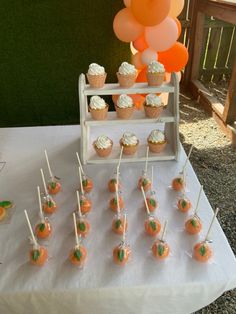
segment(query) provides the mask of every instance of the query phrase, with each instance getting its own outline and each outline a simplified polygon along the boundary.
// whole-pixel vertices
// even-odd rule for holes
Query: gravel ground
[[[236,255],[236,230],[235,226],[236,218],[236,210],[235,206],[236,196],[236,151],[231,144],[212,117],[211,117],[195,102],[185,94],[180,96],[180,115],[181,119],[180,128],[180,135],[184,148],[188,152],[192,144],[194,144],[192,155],[190,159],[192,165],[196,173],[213,208],[219,207],[220,211],[218,215],[218,218],[223,229],[234,252]],[[235,290],[225,293],[212,304],[194,314],[236,314],[236,288]]]

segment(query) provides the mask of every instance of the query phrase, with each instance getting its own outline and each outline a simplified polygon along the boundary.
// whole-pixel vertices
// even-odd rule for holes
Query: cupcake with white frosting
[[[102,88],[104,85],[106,79],[107,73],[106,75],[104,67],[99,65],[95,63],[93,63],[89,65],[89,67],[88,71],[86,75],[89,83],[92,88]]]
[[[118,118],[123,119],[130,119],[134,111],[134,106],[133,99],[127,95],[125,94],[123,94],[118,97],[117,102],[115,106],[116,111]]]
[[[165,71],[164,65],[155,60],[154,60],[149,63],[147,71],[147,77],[148,85],[151,86],[158,86],[162,85],[163,81],[164,81]]]
[[[113,145],[113,141],[108,137],[104,135],[100,135],[94,142],[93,145],[96,152],[100,157],[105,157],[109,156],[112,150]]]
[[[158,118],[163,110],[164,106],[163,101],[162,103],[162,98],[158,96],[155,94],[148,94],[145,99],[144,108],[146,116],[150,118]]]
[[[92,96],[90,100],[89,109],[90,112],[93,119],[96,120],[103,120],[107,119],[108,106],[105,102],[104,99],[98,96]]]
[[[125,88],[133,86],[135,82],[137,75],[137,70],[134,65],[130,64],[126,62],[123,62],[119,68],[119,71],[117,72],[117,76],[120,86]]]
[[[128,155],[132,155],[136,153],[139,143],[139,141],[135,134],[134,134],[130,132],[125,132],[120,140],[120,145],[123,146],[123,154]]]
[[[157,129],[155,130],[153,130],[148,137],[147,141],[149,146],[150,151],[154,153],[159,153],[165,149],[167,142],[166,137],[165,139],[165,134],[161,131]]]

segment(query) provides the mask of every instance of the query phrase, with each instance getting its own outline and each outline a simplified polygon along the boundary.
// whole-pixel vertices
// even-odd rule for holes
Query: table
[[[0,130],[1,159],[8,162],[0,176],[1,188],[1,198],[14,199],[17,207],[10,224],[0,225],[0,309],[0,313],[13,314],[43,313],[44,312],[62,314],[66,313],[101,314],[135,313],[139,314],[166,313],[187,314],[199,309],[215,300],[225,291],[236,288],[236,260],[224,234],[217,221],[213,227],[212,234],[215,257],[213,263],[206,265],[199,264],[188,256],[198,237],[188,237],[182,230],[186,215],[175,210],[176,194],[169,186],[172,179],[180,170],[186,156],[182,148],[179,162],[172,161],[153,163],[155,183],[160,204],[157,214],[162,223],[166,219],[170,220],[166,238],[172,249],[171,257],[164,263],[157,262],[151,257],[150,248],[153,240],[143,234],[143,222],[145,218],[145,212],[142,206],[142,196],[135,186],[144,164],[122,164],[121,168],[123,182],[127,189],[124,194],[127,206],[129,226],[128,237],[133,253],[131,262],[124,269],[113,264],[111,256],[113,247],[118,243],[119,237],[110,231],[113,214],[108,208],[109,194],[106,189],[106,184],[114,169],[114,165],[87,166],[86,171],[94,180],[96,188],[91,196],[94,206],[89,218],[92,225],[92,232],[84,242],[89,252],[89,258],[82,272],[68,263],[68,252],[74,244],[72,213],[76,205],[76,197],[75,192],[79,182],[75,152],[79,149],[80,126],[59,126],[55,127],[12,128]],[[28,239],[29,233],[23,212],[26,208],[33,224],[37,223],[38,209],[36,188],[39,183],[42,188],[39,168],[43,167],[47,174],[43,149],[47,148],[52,167],[56,175],[62,178],[63,192],[55,197],[61,209],[50,219],[53,225],[53,236],[47,244],[50,256],[48,263],[45,267],[39,268],[29,265],[27,258],[29,244]],[[187,168],[188,175],[187,179],[189,190],[187,194],[195,205],[200,184],[190,164]],[[204,223],[204,235],[214,213],[204,193],[201,199],[199,213]]]

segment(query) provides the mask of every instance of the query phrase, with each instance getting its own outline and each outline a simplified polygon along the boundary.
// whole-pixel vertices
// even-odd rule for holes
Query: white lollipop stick
[[[219,208],[217,208],[215,212],[210,225],[207,233],[205,239],[205,241],[207,241],[212,228],[214,222],[219,211]]]
[[[77,226],[75,213],[73,213],[74,228],[75,232],[76,247],[78,247],[80,243],[79,240],[77,229]]]
[[[149,150],[149,146],[147,146],[146,155],[145,168],[144,173],[145,171],[145,176],[147,174],[148,162]]]
[[[28,225],[30,231],[34,246],[38,246],[38,244],[35,238],[32,228],[28,215],[26,210],[24,210],[25,215]]]
[[[151,190],[153,190],[153,165],[151,168]]]
[[[168,222],[166,219],[164,226],[161,238],[161,241],[164,241],[166,233]]]
[[[197,213],[199,205],[202,192],[203,188],[203,186],[201,185],[198,197],[195,209],[194,214],[195,216]]]
[[[80,158],[78,152],[76,152],[77,159],[80,167],[81,169],[82,174],[85,175],[85,173],[82,166]]]
[[[80,204],[80,198],[79,193],[80,192],[76,191],[77,197],[78,209],[79,217],[82,217],[82,214]]]
[[[48,195],[48,192],[45,180],[44,173],[43,174],[43,169],[40,169],[41,173],[41,175],[42,179],[45,192],[46,195]]]
[[[125,229],[127,218],[125,213],[124,218],[124,223],[123,236],[123,240],[122,238],[123,242],[125,242],[126,234],[126,227]]]
[[[46,149],[45,148],[45,152],[44,150],[45,154],[46,160],[49,172],[50,176],[50,177],[54,182],[54,176],[51,169],[48,157]]]
[[[44,215],[42,209],[41,197],[40,192],[40,188],[38,185],[37,189],[38,195],[39,207],[40,213],[40,217],[43,223],[45,223],[45,220]]]
[[[121,146],[120,156],[119,157],[119,161],[117,167],[118,172],[119,171],[121,160],[123,152],[123,146]]]
[[[119,198],[118,187],[118,183],[119,185],[118,181],[117,182],[115,186],[116,191],[117,205],[117,209],[118,215],[120,218],[120,209]],[[117,177],[117,181],[118,179],[118,175]]]
[[[144,200],[146,208],[147,214],[150,215],[150,211],[148,206],[145,194],[143,187],[141,185],[141,188]]]
[[[187,157],[184,165],[183,168],[182,172],[184,172],[185,169],[187,165],[187,163],[191,155],[193,148],[193,144],[190,149]]]
[[[84,191],[83,187],[82,180],[81,168],[79,166],[79,175],[80,181],[81,191],[82,195],[84,195]]]

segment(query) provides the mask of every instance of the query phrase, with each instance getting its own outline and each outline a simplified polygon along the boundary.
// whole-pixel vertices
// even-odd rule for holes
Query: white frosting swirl
[[[99,136],[96,140],[94,144],[98,149],[104,149],[109,148],[112,144],[112,142],[110,138],[104,135],[100,135],[102,136]]]
[[[128,75],[133,74],[133,75],[137,73],[137,71],[134,65],[132,65],[126,62],[123,62],[119,68],[119,73],[123,75]]]
[[[148,94],[146,97],[146,104],[152,107],[158,107],[162,106],[162,101],[161,97],[160,97],[155,94]]]
[[[161,73],[165,72],[165,70],[164,65],[155,60],[154,60],[150,62],[148,66],[148,72],[153,73]]]
[[[150,134],[148,138],[148,142],[149,141],[153,143],[160,143],[165,141],[165,136],[163,132],[159,130],[153,130]]]
[[[93,75],[101,75],[105,74],[105,71],[104,67],[99,65],[95,63],[93,63],[89,65],[88,74]]]
[[[135,134],[134,134],[130,132],[125,132],[123,135],[121,140],[122,144],[127,145],[137,145],[138,143],[138,139]]]
[[[132,98],[125,94],[121,94],[118,99],[117,102],[117,106],[120,108],[128,108],[133,106],[133,102]]]
[[[90,100],[90,108],[93,109],[97,110],[106,108],[106,104],[103,98],[102,98],[98,96],[92,96]]]

